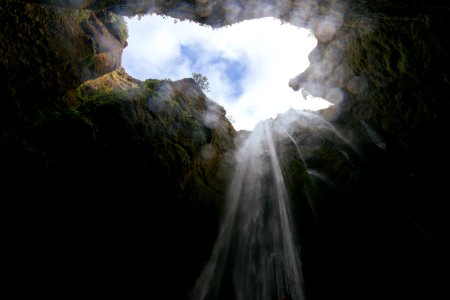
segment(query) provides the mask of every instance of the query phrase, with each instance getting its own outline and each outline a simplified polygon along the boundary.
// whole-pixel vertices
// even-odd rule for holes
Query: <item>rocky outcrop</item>
[[[149,268],[154,287],[159,287],[152,294],[159,295],[177,284],[176,296],[183,297],[194,281],[208,255],[217,232],[218,221],[225,193],[228,170],[228,151],[233,147],[235,131],[226,117],[224,109],[206,97],[191,78],[176,82],[152,80],[143,82],[130,77],[120,66],[122,50],[126,45],[126,31],[122,18],[106,10],[86,10],[21,1],[4,1],[1,6],[0,87],[0,159],[2,202],[9,216],[3,220],[9,224],[8,256],[32,273],[45,269],[57,273],[55,261],[61,261],[62,272],[72,278],[79,277],[97,281],[96,272],[86,271],[95,268],[102,274],[101,284],[112,283],[106,290],[114,289],[118,278],[123,278],[124,285],[139,279],[133,273],[125,280],[124,256],[133,265]],[[49,288],[40,280],[36,280],[35,290]],[[65,279],[52,276],[47,278],[64,286]],[[49,248],[60,247],[61,251],[50,255]]]
[[[161,295],[175,283],[179,288],[172,294],[182,297],[193,283],[208,255],[216,234],[221,209],[223,205],[229,166],[227,156],[233,146],[235,131],[226,117],[224,109],[206,97],[191,78],[174,82],[153,80],[142,82],[132,78],[120,68],[95,79],[87,81],[65,96],[65,102],[70,108],[47,106],[38,110],[21,131],[3,131],[0,140],[0,161],[3,180],[1,184],[5,208],[9,213],[8,222],[19,222],[11,230],[13,243],[19,245],[12,255],[21,257],[21,264],[34,270],[54,267],[52,262],[45,267],[35,256],[40,256],[46,261],[61,260],[65,272],[94,281],[97,275],[84,273],[96,264],[101,274],[109,269],[100,282],[116,284],[116,279],[122,278],[125,287],[141,275],[130,274],[123,278],[127,268],[122,263],[124,254],[131,265],[146,267],[153,281],[151,285],[159,288],[151,294]],[[44,250],[57,244],[65,249],[50,258]],[[64,256],[78,253],[70,261]],[[92,249],[84,253],[84,246]]]
[[[46,5],[40,5],[18,1],[3,1],[0,9],[1,21],[0,38],[2,42],[0,49],[1,102],[2,119],[11,119],[13,115],[32,113],[36,108],[46,103],[58,101],[68,90],[73,89],[86,80],[98,77],[120,67],[122,51],[126,44],[126,32],[121,31],[119,26],[115,26],[120,18],[109,14],[94,13],[86,10],[65,9]]]

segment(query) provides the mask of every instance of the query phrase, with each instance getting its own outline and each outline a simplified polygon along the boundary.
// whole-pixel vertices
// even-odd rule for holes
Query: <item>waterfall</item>
[[[292,136],[292,135],[288,133],[285,129],[282,128],[282,131],[287,135],[289,139],[294,145],[305,169],[306,173],[308,176],[310,183],[314,183],[314,176],[319,177],[323,180],[323,176],[320,177],[320,175],[318,172],[309,169],[302,153],[298,144]],[[305,195],[316,223],[319,223],[317,214],[314,203],[312,197],[312,196],[307,193]]]
[[[196,300],[223,300],[272,300],[287,299],[300,300],[304,299],[302,288],[302,275],[299,248],[294,238],[292,219],[288,196],[275,145],[271,125],[273,120],[267,120],[259,123],[242,145],[236,152],[236,169],[229,187],[227,201],[226,213],[222,221],[221,229],[210,259],[197,281],[193,291],[192,298]]]
[[[300,148],[293,137],[285,130],[283,129],[284,132],[289,138],[293,143],[294,144],[297,151],[305,169],[308,171],[309,171],[305,160],[301,150],[300,149]]]

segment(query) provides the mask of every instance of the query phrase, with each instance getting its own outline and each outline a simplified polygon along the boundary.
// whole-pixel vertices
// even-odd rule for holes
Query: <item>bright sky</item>
[[[309,66],[308,55],[316,45],[317,41],[308,30],[285,24],[275,18],[265,18],[247,21],[219,29],[215,29],[192,22],[175,20],[171,18],[154,15],[146,15],[139,20],[137,16],[127,20],[129,33],[128,44],[123,53],[122,65],[131,76],[141,80],[150,79],[166,79],[177,80],[193,76],[192,72],[201,73],[207,77],[210,85],[210,92],[206,93],[208,97],[225,108],[236,130],[252,130],[260,120],[273,118],[291,108],[316,110],[330,106],[328,101],[308,95],[305,101],[300,92],[293,91],[288,85],[289,80],[305,70]]]

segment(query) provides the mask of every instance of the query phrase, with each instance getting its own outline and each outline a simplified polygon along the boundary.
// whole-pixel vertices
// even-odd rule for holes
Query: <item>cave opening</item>
[[[183,21],[170,17],[153,14],[137,16],[126,19],[129,33],[128,44],[123,53],[122,65],[131,76],[140,80],[151,79],[161,79],[177,80],[190,77],[195,73],[206,77],[207,82],[202,87],[207,96],[224,107],[227,112],[227,116],[237,130],[252,130],[260,120],[271,118],[292,108],[298,110],[317,110],[329,107],[331,103],[321,98],[312,96],[307,90],[295,91],[289,86],[289,80],[305,70],[309,66],[308,56],[317,44],[317,40],[310,30],[289,24],[272,17],[268,17],[244,21],[217,29],[190,21]]]
[[[288,0],[166,1],[132,0],[108,1],[6,1],[2,2],[0,34],[4,41],[0,52],[1,106],[0,154],[1,188],[7,214],[7,272],[16,292],[60,293],[60,289],[82,295],[93,292],[112,295],[136,293],[164,299],[187,299],[192,286],[200,286],[200,296],[191,299],[304,299],[333,299],[339,294],[349,299],[443,299],[448,292],[445,271],[448,220],[445,197],[450,163],[444,138],[448,133],[449,58],[447,40],[450,10],[440,1],[345,1]],[[319,43],[309,55],[310,66],[298,77],[299,68],[282,82],[298,91],[296,101],[303,102],[301,87],[316,97],[323,97],[336,105],[315,113],[290,110],[284,117],[270,120],[251,133],[235,132],[229,123],[212,129],[202,116],[207,107],[184,105],[177,110],[154,110],[147,105],[161,81],[150,87],[133,79],[119,66],[126,40],[112,24],[121,19],[110,12],[129,16],[148,11],[174,16],[213,26],[238,28],[241,20],[272,16],[312,30]],[[207,101],[190,79],[188,84],[166,83],[177,88],[177,101]],[[219,57],[211,63],[223,65],[224,78],[239,76],[250,69],[237,60]],[[225,201],[240,209],[228,210],[232,226],[226,227],[215,248],[219,218]],[[228,150],[237,150],[233,176],[218,167]],[[214,77],[200,69],[188,69],[179,77],[148,75],[144,77],[176,80],[200,72],[212,83]],[[248,84],[229,86],[222,83],[223,92],[239,98]],[[204,55],[200,48],[179,47],[180,51],[192,56]],[[235,180],[228,190],[233,192],[227,201],[224,176]],[[208,270],[224,271],[225,282],[209,274]],[[140,48],[156,57],[155,47],[171,45],[162,41],[151,49]],[[278,282],[275,286],[263,283],[262,277]],[[240,134],[251,139],[233,143]],[[210,91],[205,93],[214,101],[221,100]],[[228,116],[238,119],[227,103]],[[271,94],[272,105],[281,99]],[[329,114],[326,122],[316,115]],[[155,26],[144,30],[159,32]],[[298,290],[302,277],[304,290]],[[142,57],[136,64],[146,65]],[[214,246],[218,255],[210,255]]]

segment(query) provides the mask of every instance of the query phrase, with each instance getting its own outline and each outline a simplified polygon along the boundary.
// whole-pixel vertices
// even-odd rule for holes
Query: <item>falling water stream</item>
[[[291,211],[289,205],[288,196],[271,130],[271,120],[261,121],[236,153],[237,167],[228,191],[228,205],[219,236],[209,262],[197,282],[194,291],[194,299],[199,300],[213,299],[260,300],[274,300],[289,295],[292,299],[299,300],[303,299],[301,263],[299,255],[299,248],[294,238]]]
[[[261,121],[235,152],[235,170],[229,187],[225,212],[222,222],[220,232],[209,261],[197,281],[193,290],[192,299],[197,300],[274,300],[287,299],[304,300],[302,267],[300,257],[300,246],[297,240],[298,235],[294,230],[297,224],[293,223],[291,201],[300,199],[289,199],[288,192],[282,170],[297,159],[299,163],[296,172],[302,173],[295,185],[300,188],[314,220],[318,225],[319,221],[315,205],[315,195],[322,184],[334,184],[328,180],[328,172],[332,166],[320,165],[310,166],[307,162],[308,157],[314,156],[315,151],[322,151],[326,139],[332,150],[327,154],[342,162],[338,170],[344,172],[354,167],[346,151],[354,152],[353,147],[332,125],[317,114],[294,110],[290,110],[274,119]]]
[[[317,114],[292,110],[273,120],[261,121],[242,143],[235,153],[235,170],[229,187],[225,212],[222,222],[220,232],[209,261],[196,282],[193,292],[192,300],[305,300],[304,291],[302,265],[298,240],[302,229],[300,225],[317,223],[320,229],[323,216],[333,212],[324,210],[324,203],[329,207],[337,207],[328,203],[334,200],[334,191],[345,191],[345,184],[359,184],[363,175],[364,157],[353,144],[330,123]],[[437,249],[438,245],[426,231],[397,202],[392,202],[405,219],[409,222]],[[369,125],[362,122],[361,128],[367,131],[368,140],[384,151],[386,147],[383,140]],[[305,216],[305,212],[298,214],[299,207],[309,209],[309,223],[301,223],[298,216]],[[351,220],[361,220],[365,213],[368,217],[371,226],[371,214],[362,210],[360,216]],[[346,209],[357,202],[351,200],[342,204]],[[340,228],[352,229],[353,224],[347,227],[344,221]],[[353,237],[356,231],[347,236],[343,234],[344,238]],[[332,223],[325,223],[329,230]],[[308,246],[305,241],[304,250]]]

